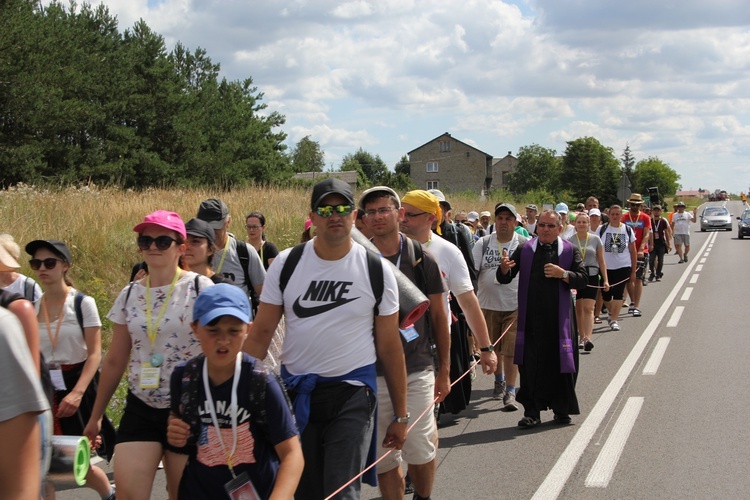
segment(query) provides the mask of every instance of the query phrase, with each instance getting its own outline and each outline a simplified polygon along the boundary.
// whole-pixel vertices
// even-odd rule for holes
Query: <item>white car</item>
[[[722,206],[711,206],[704,209],[700,217],[700,221],[701,231],[704,232],[708,230],[722,230],[733,231],[732,220],[732,216],[726,208]]]

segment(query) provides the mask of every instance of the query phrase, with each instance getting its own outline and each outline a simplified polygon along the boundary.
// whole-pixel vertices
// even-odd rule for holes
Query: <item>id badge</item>
[[[63,376],[62,370],[58,364],[52,363],[48,365],[51,381],[55,390],[58,391],[63,391],[67,389]]]
[[[246,472],[244,472],[225,484],[224,487],[230,499],[235,500],[262,500]]]
[[[141,368],[140,385],[140,389],[155,389],[159,387],[160,377],[160,367],[154,367],[149,363],[144,363]]]
[[[407,342],[410,342],[418,338],[418,333],[415,328],[413,324],[405,329],[399,329],[399,330],[401,334]]]

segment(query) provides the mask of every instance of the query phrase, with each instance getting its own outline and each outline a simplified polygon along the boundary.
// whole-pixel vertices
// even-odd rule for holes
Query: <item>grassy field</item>
[[[21,247],[31,240],[56,238],[65,241],[72,251],[73,265],[70,274],[76,288],[95,298],[103,321],[103,347],[107,349],[111,334],[111,324],[104,318],[117,295],[127,283],[132,265],[141,260],[137,252],[136,236],[131,229],[147,214],[159,208],[176,212],[186,221],[195,215],[202,199],[218,197],[226,202],[232,215],[230,231],[240,238],[245,238],[244,216],[251,211],[261,211],[267,218],[267,239],[283,249],[298,243],[309,211],[310,189],[246,188],[223,192],[204,190],[163,190],[155,189],[139,192],[89,186],[64,188],[53,190],[21,185],[0,193],[0,231],[11,234]],[[454,210],[492,211],[498,201],[514,203],[521,210],[528,203],[552,203],[553,200],[538,199],[534,192],[515,200],[506,193],[497,193],[487,199],[481,199],[476,195],[461,193],[448,196]],[[117,423],[127,387],[122,384],[110,408],[111,415]],[[27,263],[28,255],[21,256],[23,274],[34,276]]]

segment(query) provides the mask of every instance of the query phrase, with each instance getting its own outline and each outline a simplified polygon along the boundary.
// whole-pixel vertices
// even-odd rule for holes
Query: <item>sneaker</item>
[[[590,340],[586,340],[584,344],[584,350],[585,352],[589,352],[594,348],[594,344]]]
[[[653,282],[655,279],[655,275],[652,273],[651,273],[648,278],[649,283],[650,282]]]
[[[578,347],[580,351],[581,350],[584,348],[584,339],[579,339]]]
[[[685,263],[688,262],[688,257],[687,253],[685,254],[683,259]]]
[[[493,400],[500,400],[504,399],[503,395],[504,395],[506,387],[506,381],[499,382],[495,381],[494,384],[494,388],[492,396]]]
[[[631,303],[628,309],[628,313],[634,315],[637,309],[634,304],[635,303]]]
[[[518,423],[518,427],[524,429],[529,429],[537,426],[542,423],[540,417],[532,417],[524,416]]]
[[[632,308],[631,312],[634,317],[641,317],[642,315],[642,314],[638,308]]]
[[[609,321],[609,325],[611,330],[614,331],[620,331],[620,327],[617,322],[618,321]]]
[[[678,262],[678,264],[684,263],[685,261],[681,258]]]
[[[514,392],[506,391],[503,397],[503,405],[504,403],[503,411],[509,412],[519,410],[516,401],[516,397]]]

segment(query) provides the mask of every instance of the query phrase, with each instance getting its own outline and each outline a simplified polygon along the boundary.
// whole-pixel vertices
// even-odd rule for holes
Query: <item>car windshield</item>
[[[750,219],[750,210],[745,210],[747,211],[744,211],[741,217],[743,220]]]
[[[728,214],[728,212],[725,208],[721,207],[710,207],[705,209],[704,216],[724,216]]]

